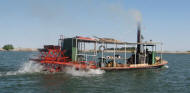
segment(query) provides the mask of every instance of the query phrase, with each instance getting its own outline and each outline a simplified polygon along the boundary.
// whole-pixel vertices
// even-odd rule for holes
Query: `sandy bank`
[[[16,48],[12,50],[9,51],[17,51],[30,52],[35,52],[39,50],[36,48]],[[5,50],[1,48],[0,47],[0,51],[7,51]]]

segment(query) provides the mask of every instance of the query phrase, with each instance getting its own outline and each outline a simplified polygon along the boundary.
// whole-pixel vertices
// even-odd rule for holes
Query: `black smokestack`
[[[138,24],[137,33],[137,43],[141,43],[141,32],[140,23]],[[138,55],[141,51],[141,44],[137,44],[137,53]]]
[[[141,30],[140,23],[138,24],[137,33],[137,49],[136,62],[137,64],[141,64]]]

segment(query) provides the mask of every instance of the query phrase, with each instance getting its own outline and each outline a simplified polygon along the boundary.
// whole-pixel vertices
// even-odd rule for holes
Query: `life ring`
[[[99,46],[99,51],[104,51],[105,47],[106,46],[103,45]]]

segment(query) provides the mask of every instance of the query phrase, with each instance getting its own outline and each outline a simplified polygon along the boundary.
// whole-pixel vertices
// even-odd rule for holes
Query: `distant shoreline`
[[[16,48],[12,50],[8,50],[10,51],[21,52],[37,52],[38,50],[38,48]],[[1,48],[0,47],[0,51],[8,51],[6,50],[5,50]]]
[[[172,52],[164,51],[161,53],[166,54],[190,54],[190,52],[176,51],[178,52],[174,51],[176,52],[170,51]],[[158,53],[160,53],[159,51]]]
[[[162,54],[190,54],[190,52],[186,51],[162,51]],[[126,52],[123,50],[116,50],[116,52],[122,52],[120,53]],[[103,52],[113,52],[113,50],[106,50]],[[85,52],[94,52],[91,50],[87,51]],[[132,53],[132,51],[126,51],[128,53]],[[161,51],[157,51],[157,53],[161,53]],[[100,51],[99,50],[99,52],[100,52]]]

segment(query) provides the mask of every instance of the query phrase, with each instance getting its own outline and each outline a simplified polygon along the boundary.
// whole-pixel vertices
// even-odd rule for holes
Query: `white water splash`
[[[43,66],[38,63],[31,61],[28,62],[23,64],[19,70],[15,71],[10,71],[4,74],[1,74],[0,72],[0,76],[7,75],[16,75],[20,74],[33,73],[41,72],[43,70]]]
[[[105,71],[100,69],[95,69],[81,70],[76,70],[73,66],[73,68],[68,67],[67,69],[66,67],[66,72],[67,74],[71,74],[73,76],[93,76],[100,75],[105,73]]]
[[[168,65],[164,65],[164,68],[169,68],[169,66]]]
[[[16,71],[11,71],[3,73],[4,72],[0,72],[0,76],[16,75],[27,74],[38,73],[43,72],[44,68],[43,66],[38,63],[32,61],[28,61],[30,62],[25,63]],[[96,69],[81,70],[77,70],[73,67],[74,68],[69,67],[65,69],[65,71],[67,74],[71,74],[73,76],[93,76],[100,75],[106,72],[104,70]]]

